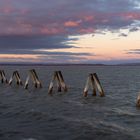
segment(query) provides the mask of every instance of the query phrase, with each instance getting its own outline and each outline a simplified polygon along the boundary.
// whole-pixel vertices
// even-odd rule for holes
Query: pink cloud
[[[26,15],[30,13],[30,10],[28,9],[22,9],[18,11],[23,15]]]
[[[64,24],[65,27],[75,27],[79,26],[79,25],[81,21],[66,21]]]
[[[11,6],[8,6],[0,8],[0,12],[4,14],[9,14],[13,12],[14,12],[14,8],[11,7]]]
[[[61,34],[65,31],[64,30],[60,28],[47,27],[43,27],[40,29],[40,33],[46,35],[52,35]]]
[[[84,19],[86,21],[92,21],[94,18],[94,16],[88,15],[89,16],[85,16]]]
[[[82,34],[94,33],[95,29],[93,28],[88,27],[90,28],[81,29],[78,31],[81,35]]]
[[[127,20],[139,20],[140,18],[140,13],[134,12],[125,12],[127,13],[122,13],[121,16]]]

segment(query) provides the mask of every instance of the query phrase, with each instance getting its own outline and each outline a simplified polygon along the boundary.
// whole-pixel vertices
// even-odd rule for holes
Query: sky
[[[94,64],[98,63],[109,64],[132,63],[136,63],[140,62],[140,0],[0,0],[0,63],[71,63],[79,63]]]

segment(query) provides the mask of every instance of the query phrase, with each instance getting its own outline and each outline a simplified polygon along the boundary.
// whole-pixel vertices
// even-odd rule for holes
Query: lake
[[[13,82],[11,86],[4,84],[0,84],[0,140],[73,140],[110,140],[108,139],[117,140],[139,140],[140,136],[140,109],[136,107],[136,101],[138,94],[140,90],[140,66],[90,66],[71,65],[67,66],[1,66],[0,69],[4,69],[8,80],[12,74],[13,70],[19,70],[20,75],[23,82],[25,82],[27,76],[30,69],[35,68],[40,80],[42,81],[43,88],[39,89],[35,89],[30,83],[28,90],[25,90],[23,86],[18,86]],[[100,80],[102,86],[105,92],[105,97],[100,97],[98,93],[95,97],[91,95],[92,93],[90,89],[87,97],[83,97],[83,90],[89,73],[97,73]],[[48,93],[48,87],[52,77],[54,71],[61,70],[65,81],[68,87],[68,93],[54,91],[54,93],[51,97]]]

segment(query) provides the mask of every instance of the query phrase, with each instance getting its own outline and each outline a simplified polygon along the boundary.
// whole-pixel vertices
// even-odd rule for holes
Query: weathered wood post
[[[55,73],[56,77],[57,87],[57,91],[60,92],[62,91],[61,81],[60,80],[59,75],[57,70]]]
[[[93,76],[93,78],[95,82],[95,84],[99,92],[101,97],[105,96],[104,92],[99,79],[96,73],[94,73]]]
[[[103,89],[100,82],[98,77],[96,73],[91,74],[93,73],[89,74],[89,75],[87,79],[83,94],[84,97],[87,97],[89,88],[91,86],[93,91],[91,92],[93,92],[92,95],[95,96],[96,96],[96,90],[98,90],[100,94],[101,97],[105,96],[104,93]]]
[[[27,77],[24,88],[27,89],[29,84],[30,77],[31,77],[33,84],[34,82],[34,87],[36,88],[40,87],[38,88],[42,88],[42,85],[36,72],[35,69],[33,69],[29,71],[29,75]]]
[[[18,85],[22,85],[22,82],[18,71],[14,71],[9,81],[9,85],[11,85],[14,79],[15,78],[17,86]]]
[[[65,93],[67,90],[67,89],[66,85],[64,81],[63,75],[62,75],[61,71],[55,71],[53,75],[52,79],[50,83],[48,93],[51,94],[53,90],[54,86],[54,84],[55,80],[57,84],[57,88],[58,92],[61,92],[63,90]]]
[[[1,83],[5,83],[3,82],[8,83],[8,81],[5,75],[5,74],[4,70],[0,70],[0,73]]]
[[[87,79],[86,83],[83,94],[84,97],[87,97],[89,88],[90,76],[90,74]]]
[[[62,75],[61,71],[58,71],[58,77],[62,88],[66,93],[67,91],[67,87],[64,81],[63,75]]]
[[[138,107],[140,107],[140,93],[137,98],[136,105]]]
[[[84,90],[83,96],[86,97],[87,97],[89,88],[91,86],[93,91],[91,92],[93,92],[92,95],[95,96],[96,96],[96,89],[95,82],[93,78],[93,74],[89,74],[89,76],[88,76],[86,84]]]

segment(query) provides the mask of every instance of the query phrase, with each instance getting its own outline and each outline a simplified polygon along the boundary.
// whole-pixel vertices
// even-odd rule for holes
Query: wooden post
[[[34,82],[34,87],[36,88],[40,87],[38,88],[42,88],[42,85],[35,70],[36,69],[33,69],[29,71],[29,74],[26,80],[24,88],[27,89],[28,87],[29,81],[31,76],[32,79],[33,84]]]
[[[95,82],[97,88],[99,92],[101,97],[105,96],[104,92],[99,79],[96,73],[94,73],[93,76],[93,78]]]
[[[57,72],[55,71],[51,81],[49,86],[48,93],[51,94],[52,94],[53,89],[54,85],[55,77],[56,79]]]
[[[61,71],[58,71],[58,76],[61,86],[66,93],[67,91],[67,87],[64,81],[63,75],[62,75]]]
[[[17,80],[17,84],[19,85],[23,85],[19,74],[18,71],[15,71],[16,78]]]
[[[54,83],[56,80],[57,84],[57,88],[58,92],[61,92],[63,90],[65,93],[67,90],[67,89],[66,85],[64,81],[64,79],[62,75],[61,71],[55,71],[53,75],[52,79],[50,83],[48,93],[51,94],[53,90],[54,86]]]
[[[100,94],[101,97],[105,96],[104,93],[103,89],[100,82],[98,77],[96,73],[91,74],[93,73],[89,74],[89,76],[88,76],[86,84],[84,90],[83,96],[86,97],[87,97],[89,88],[91,86],[93,90],[93,91],[92,95],[95,96],[96,96],[96,90],[98,90]]]
[[[17,86],[18,85],[22,85],[22,82],[18,71],[14,71],[9,81],[9,85],[11,85],[13,81],[14,77],[15,78]]]
[[[86,97],[87,97],[88,93],[89,85],[90,80],[90,76],[88,76],[84,90],[83,96]]]
[[[91,79],[90,77],[91,81],[91,85],[93,89],[93,90],[92,93],[93,91],[92,95],[95,96],[96,96],[96,85],[92,74],[90,74]]]
[[[4,70],[0,70],[0,74],[1,82],[3,83],[5,83],[3,82],[8,83],[8,81],[5,75],[5,74]]]
[[[30,77],[29,75],[26,79],[26,80],[24,88],[27,89],[28,89],[28,87],[29,83],[28,85]]]
[[[54,72],[56,73],[56,77],[57,87],[57,91],[60,92],[62,91],[61,80],[60,80],[58,71]]]
[[[137,98],[136,106],[139,107],[140,107],[140,93]]]
[[[34,84],[34,87],[37,88],[37,83],[35,74],[33,70],[30,70],[32,80]]]

